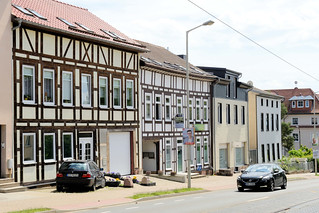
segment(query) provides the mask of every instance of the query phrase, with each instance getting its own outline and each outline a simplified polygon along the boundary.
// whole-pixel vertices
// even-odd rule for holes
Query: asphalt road
[[[208,192],[197,194],[178,196],[145,201],[138,201],[132,205],[132,203],[124,205],[114,206],[96,209],[90,209],[80,212],[101,213],[114,213],[118,212],[125,213],[140,213],[144,212],[159,213],[165,212],[166,213],[186,213],[211,212],[230,213],[228,212],[245,213],[253,212],[264,213],[293,213],[297,212],[300,213],[305,212],[310,213],[319,212],[319,180],[315,179],[311,179],[309,180],[297,180],[288,182],[288,186],[286,190],[283,190],[279,188],[273,192],[269,192],[264,190],[260,191],[245,190],[245,192],[238,192],[237,189]]]

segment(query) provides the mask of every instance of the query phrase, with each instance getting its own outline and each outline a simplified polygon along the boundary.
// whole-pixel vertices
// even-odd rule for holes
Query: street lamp
[[[316,93],[318,92],[314,92],[313,97],[314,98],[313,103],[313,111],[314,119],[313,117],[314,129],[314,136],[313,140],[317,139],[316,138],[316,120],[317,122],[316,115],[315,110],[316,110],[315,106],[316,98]],[[317,175],[317,158],[314,158],[315,164],[315,175]],[[317,144],[318,142],[317,140],[317,143],[315,144],[312,145],[319,145]],[[315,150],[315,146],[313,150],[314,152]]]
[[[190,119],[189,108],[189,71],[188,52],[188,33],[202,26],[206,26],[214,24],[214,22],[210,20],[209,20],[200,25],[193,28],[187,31],[186,32],[186,91],[187,95],[186,108],[187,109],[186,112],[187,117],[186,118],[187,123],[186,128],[190,128],[190,124],[189,117]],[[190,169],[191,153],[191,149],[192,145],[186,145],[187,149],[188,157],[187,167],[188,177],[188,188],[191,188],[191,173]]]

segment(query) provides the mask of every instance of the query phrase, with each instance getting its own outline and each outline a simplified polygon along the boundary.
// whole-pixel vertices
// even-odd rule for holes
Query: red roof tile
[[[35,16],[30,16],[25,14],[19,10],[12,6],[12,15],[23,20],[40,25],[68,32],[80,34],[104,40],[110,42],[121,44],[121,46],[125,45],[130,47],[134,46],[141,47],[141,45],[134,40],[125,35],[107,23],[84,8],[82,8],[54,0],[12,0],[12,4],[20,6],[23,8],[28,8],[34,10],[41,15],[47,18],[47,20],[43,20]],[[126,41],[120,41],[120,39],[115,39],[105,34],[101,29],[107,30],[113,32],[126,39]],[[75,25],[78,30],[74,30],[57,18],[57,17],[62,18]],[[93,34],[87,32],[79,26],[74,23],[76,22],[82,24],[87,27],[94,32]]]

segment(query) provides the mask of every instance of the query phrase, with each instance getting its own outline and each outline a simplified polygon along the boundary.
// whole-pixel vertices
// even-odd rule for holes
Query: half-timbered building
[[[106,171],[128,174],[141,170],[139,137],[138,68],[139,53],[146,50],[142,46],[85,9],[53,0],[12,0],[13,41],[12,54],[13,63],[14,103],[14,176],[16,181],[24,185],[51,181],[55,179],[57,169],[62,161],[69,159],[90,159],[95,161]]]
[[[186,169],[185,152],[183,142],[183,129],[185,126],[185,116],[188,109],[190,115],[189,119],[191,126],[195,128],[195,144],[192,148],[191,153],[191,166],[193,171],[199,168],[206,169],[210,169],[212,165],[211,146],[211,126],[210,122],[211,110],[211,106],[210,87],[212,82],[216,81],[217,77],[209,74],[190,64],[190,82],[189,87],[191,99],[187,100],[186,89],[186,61],[180,57],[161,47],[141,41],[137,41],[151,51],[142,54],[141,61],[140,77],[141,93],[141,133],[143,149],[143,170],[146,171],[156,172],[160,170],[167,174],[171,172],[184,173]]]

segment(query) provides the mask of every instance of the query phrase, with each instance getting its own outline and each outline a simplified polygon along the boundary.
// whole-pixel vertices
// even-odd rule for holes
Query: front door
[[[82,160],[93,160],[93,139],[91,138],[79,138],[79,159]]]
[[[181,140],[177,140],[177,172],[184,172],[183,165],[184,160],[183,157],[183,141]]]

